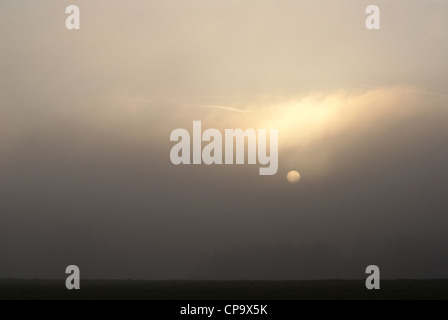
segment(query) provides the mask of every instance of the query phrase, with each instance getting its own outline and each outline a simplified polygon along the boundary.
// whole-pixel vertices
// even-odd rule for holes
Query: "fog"
[[[375,1],[381,9],[381,31],[367,31],[364,25],[367,1],[277,1],[195,0],[191,1],[77,0],[81,10],[81,31],[65,30],[65,2],[51,1],[4,0],[0,2],[0,252],[0,278],[63,278],[66,265],[79,265],[83,278],[120,279],[297,279],[363,278],[366,266],[376,263],[385,278],[448,278],[447,244],[448,136],[448,4],[442,1]],[[179,127],[191,131],[193,120],[201,120],[204,128],[231,129],[279,129],[279,170],[276,176],[258,176],[258,165],[174,166],[170,160],[170,133]],[[298,170],[303,177],[298,185],[287,184],[286,175],[290,170]]]

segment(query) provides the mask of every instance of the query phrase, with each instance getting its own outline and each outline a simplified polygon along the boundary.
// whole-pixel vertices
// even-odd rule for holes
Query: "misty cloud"
[[[61,278],[67,264],[79,264],[85,278],[176,279],[298,279],[363,277],[365,264],[380,264],[385,277],[448,277],[446,249],[448,153],[447,25],[448,10],[440,4],[418,1],[377,1],[383,11],[382,33],[369,34],[364,27],[366,1],[343,1],[343,6],[332,1],[191,1],[187,4],[174,1],[78,1],[82,11],[82,27],[78,34],[64,31],[65,7],[58,1],[33,2],[16,0],[0,3],[1,42],[0,65],[0,277]],[[169,158],[171,130],[190,127],[195,119],[208,128],[279,128],[279,174],[260,178],[257,166],[173,166]],[[298,169],[303,179],[293,187],[286,182],[286,173]]]

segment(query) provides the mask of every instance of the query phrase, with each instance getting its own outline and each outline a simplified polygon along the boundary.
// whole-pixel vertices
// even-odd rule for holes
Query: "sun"
[[[299,172],[295,171],[290,171],[287,175],[287,181],[291,184],[296,184],[301,180],[301,176]]]

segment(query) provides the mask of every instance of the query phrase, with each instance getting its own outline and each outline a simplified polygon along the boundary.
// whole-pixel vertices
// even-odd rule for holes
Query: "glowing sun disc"
[[[301,177],[300,173],[296,171],[290,171],[287,175],[287,181],[292,184],[296,184],[300,181]]]

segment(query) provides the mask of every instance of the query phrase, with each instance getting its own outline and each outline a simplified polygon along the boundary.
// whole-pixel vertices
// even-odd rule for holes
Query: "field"
[[[285,281],[281,282],[273,281],[113,281],[85,280],[81,282],[81,290],[75,291],[65,290],[65,280],[0,280],[0,300],[45,300],[49,299],[66,300],[125,300],[129,299],[144,300],[311,300],[320,299],[324,300],[333,299],[341,300],[350,299],[372,300],[387,299],[448,299],[448,280],[405,280],[381,281],[381,291],[369,291],[365,289],[364,281]]]

